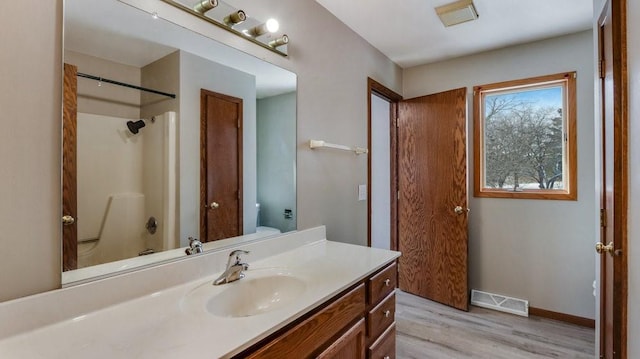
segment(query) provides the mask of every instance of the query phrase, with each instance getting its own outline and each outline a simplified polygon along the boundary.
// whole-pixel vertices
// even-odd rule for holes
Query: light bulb
[[[265,22],[252,28],[247,31],[247,34],[254,37],[258,37],[268,33],[276,33],[279,28],[279,24],[277,20],[274,19],[270,19]]]
[[[272,18],[266,21],[266,26],[267,30],[271,33],[273,33],[277,32],[279,28],[279,24],[278,21]]]

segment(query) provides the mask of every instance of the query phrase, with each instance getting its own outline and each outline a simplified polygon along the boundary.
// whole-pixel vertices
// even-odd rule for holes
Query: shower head
[[[140,120],[136,121],[128,121],[126,124],[131,133],[136,134],[138,134],[139,130],[144,127],[145,127],[146,124],[145,124],[144,120]]]

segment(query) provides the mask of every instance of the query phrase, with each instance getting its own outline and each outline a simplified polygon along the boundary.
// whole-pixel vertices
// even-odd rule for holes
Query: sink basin
[[[247,274],[247,277],[238,281],[223,285],[227,287],[222,292],[211,297],[206,303],[206,310],[213,315],[224,317],[244,317],[257,315],[283,307],[295,299],[306,290],[306,285],[304,281],[293,276],[285,275],[270,275],[253,278],[249,278],[250,274]]]
[[[307,290],[307,282],[304,277],[296,275],[289,268],[273,267],[245,270],[245,278],[234,282],[216,286],[212,284],[213,280],[207,281],[195,287],[185,294],[180,303],[180,307],[183,312],[200,317],[205,314],[228,318],[247,317],[262,314],[286,306]]]

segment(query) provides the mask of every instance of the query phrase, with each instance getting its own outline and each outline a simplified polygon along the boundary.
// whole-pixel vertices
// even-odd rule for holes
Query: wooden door
[[[201,94],[201,204],[200,218],[201,230],[201,240],[207,242],[242,235],[243,214],[242,199],[242,109],[243,103],[242,99],[212,92],[202,89]]]
[[[62,200],[63,228],[62,232],[63,244],[63,271],[77,269],[77,226],[76,222],[77,216],[77,163],[76,159],[77,141],[77,67],[64,63],[63,106],[63,144],[62,185]]]
[[[605,359],[626,358],[626,290],[627,274],[626,251],[627,171],[628,125],[627,118],[625,58],[624,46],[626,42],[625,33],[625,1],[614,0],[607,2],[599,21],[599,52],[601,95],[601,123],[602,146],[601,222],[600,247],[596,249],[600,252],[600,357]]]
[[[398,157],[398,178],[399,192],[398,211],[399,223],[398,227],[399,249],[402,253],[399,262],[399,287],[404,291],[463,310],[468,310],[467,255],[468,236],[467,227],[466,94],[466,88],[454,90],[399,102]]]

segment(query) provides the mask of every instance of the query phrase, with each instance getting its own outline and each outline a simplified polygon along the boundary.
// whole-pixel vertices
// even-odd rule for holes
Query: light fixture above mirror
[[[288,56],[287,45],[289,41],[289,37],[285,34],[277,34],[280,27],[277,20],[272,18],[265,21],[261,21],[249,16],[242,9],[237,9],[222,1],[217,0],[173,0],[161,0],[167,3],[219,27],[283,56]]]

